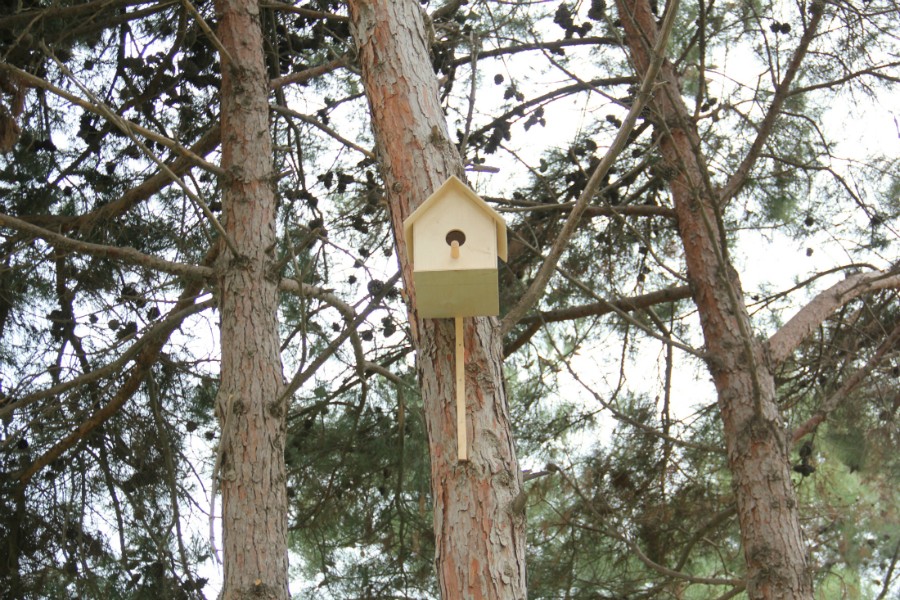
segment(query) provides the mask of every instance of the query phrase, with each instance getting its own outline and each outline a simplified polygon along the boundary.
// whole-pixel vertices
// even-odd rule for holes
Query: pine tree
[[[352,31],[358,48],[363,82],[369,103],[393,229],[408,296],[413,343],[417,351],[417,368],[429,440],[437,573],[442,597],[524,598],[526,594],[524,551],[524,497],[502,377],[502,345],[497,319],[481,317],[466,320],[463,332],[466,358],[466,423],[469,461],[458,461],[455,403],[454,329],[450,321],[418,317],[411,265],[407,259],[402,221],[451,175],[464,176],[462,161],[449,137],[439,101],[437,82],[428,59],[429,46],[422,11],[415,1],[398,2],[350,2]]]
[[[787,596],[834,595],[839,588],[877,599],[895,596],[898,584],[896,513],[897,160],[890,114],[857,147],[843,143],[873,118],[896,95],[896,5],[880,0],[865,3],[681,2],[428,3],[314,0],[297,3],[179,3],[21,0],[0,12],[0,597],[201,598],[218,593],[214,556],[225,557],[226,594],[287,594],[285,543],[291,548],[291,592],[307,598],[453,597],[461,587],[515,597],[532,598]],[[456,465],[451,327],[416,317],[400,223],[448,174],[462,176],[508,220],[510,261],[500,266],[501,319],[468,319],[470,464]],[[456,509],[477,496],[492,530],[476,529],[478,514]],[[778,535],[759,536],[775,521]]]

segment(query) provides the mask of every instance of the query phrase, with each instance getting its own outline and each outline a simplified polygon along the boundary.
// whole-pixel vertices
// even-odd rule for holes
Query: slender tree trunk
[[[467,318],[465,322],[466,365],[466,400],[469,462],[457,463],[454,391],[454,320],[421,319],[416,314],[412,272],[406,258],[402,221],[451,175],[463,176],[462,162],[449,136],[439,101],[437,83],[431,64],[423,14],[416,0],[350,0],[351,27],[357,44],[364,86],[370,105],[377,149],[386,188],[399,259],[409,300],[410,316],[430,446],[437,573],[443,599],[480,598],[513,599],[526,598],[523,483],[514,448],[502,375],[502,347],[496,318]]]
[[[788,436],[777,407],[773,374],[763,344],[753,335],[738,275],[730,262],[720,217],[717,213],[719,198],[710,183],[709,173],[700,152],[700,142],[696,127],[682,99],[672,64],[666,62],[660,72],[660,84],[651,103],[664,161],[672,176],[671,185],[689,278],[705,338],[709,367],[716,387],[735,492],[747,571],[747,590],[751,599],[812,599],[812,586],[790,473]],[[656,37],[656,25],[647,0],[616,0],[635,67],[643,75],[650,61],[648,51]]]
[[[273,190],[271,144],[268,122],[268,81],[265,69],[257,0],[216,0],[219,23],[218,35],[228,56],[222,56],[221,124],[225,230],[240,256],[224,249],[219,264],[221,275],[219,280],[222,354],[221,379],[217,408],[221,425],[221,477],[225,600],[252,598],[288,600],[287,521],[284,452],[286,404],[277,400],[283,384],[277,323],[277,279],[271,273],[275,235],[276,208]]]

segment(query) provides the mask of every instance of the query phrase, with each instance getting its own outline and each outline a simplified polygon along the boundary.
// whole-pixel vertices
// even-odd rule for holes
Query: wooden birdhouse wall
[[[497,315],[499,311],[497,258],[506,259],[506,226],[501,216],[489,206],[459,179],[451,176],[443,185],[414,211],[404,222],[408,256],[412,263],[417,309],[420,316],[427,318],[440,318]],[[460,241],[457,252],[453,252],[448,235],[452,232],[458,232],[454,239],[461,240],[460,231],[465,241]]]
[[[494,220],[479,207],[458,194],[448,194],[413,224],[415,244],[413,259],[416,271],[448,271],[468,269],[495,269],[497,265],[497,251],[496,228]],[[460,245],[458,258],[451,258],[450,246],[447,241],[447,234],[454,230],[462,231],[466,240]]]

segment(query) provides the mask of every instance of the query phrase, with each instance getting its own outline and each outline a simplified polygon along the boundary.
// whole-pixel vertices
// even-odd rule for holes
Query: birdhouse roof
[[[506,224],[502,216],[491,207],[468,186],[455,176],[451,175],[436,191],[410,214],[404,222],[404,231],[407,247],[407,255],[412,262],[414,238],[413,226],[416,221],[437,205],[450,194],[455,192],[480,209],[486,216],[494,222],[497,240],[497,254],[503,261],[507,261],[507,247]]]

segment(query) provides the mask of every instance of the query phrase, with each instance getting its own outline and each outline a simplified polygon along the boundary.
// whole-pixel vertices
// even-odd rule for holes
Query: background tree
[[[276,216],[269,123],[268,86],[258,1],[224,0],[216,5],[219,22],[217,31],[222,77],[220,98],[221,114],[221,180],[224,229],[221,237],[217,269],[222,357],[216,410],[221,432],[216,462],[221,477],[224,580],[222,599],[269,598],[288,599],[287,514],[286,481],[284,454],[287,404],[283,389],[278,322],[278,269],[274,250],[276,243]]]

